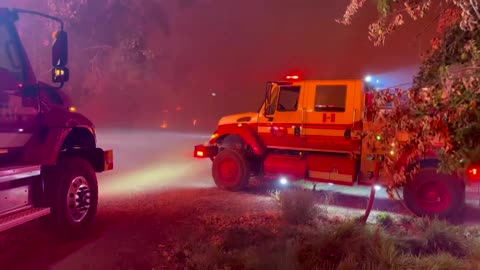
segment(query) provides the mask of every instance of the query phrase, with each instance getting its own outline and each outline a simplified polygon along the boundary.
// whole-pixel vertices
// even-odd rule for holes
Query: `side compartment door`
[[[361,143],[357,138],[345,139],[345,133],[347,129],[352,130],[360,129],[359,125],[361,118],[361,108],[360,104],[361,100],[361,81],[314,81],[308,84],[308,94],[306,107],[304,128],[305,142],[307,148],[318,151],[337,152],[353,152],[360,151]]]
[[[303,82],[290,85],[274,85],[271,91],[271,95],[270,102],[260,112],[258,123],[258,133],[262,141],[267,148],[284,149],[296,149],[302,146],[302,118],[303,96],[305,91]]]

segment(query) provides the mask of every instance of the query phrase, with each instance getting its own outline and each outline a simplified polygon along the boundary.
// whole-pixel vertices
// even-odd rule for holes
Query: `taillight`
[[[218,153],[218,149],[216,146],[208,145],[209,146],[203,145],[196,145],[194,148],[194,150],[193,154],[195,158],[209,158],[216,156]]]
[[[197,150],[195,153],[195,156],[193,157],[204,157],[205,153],[201,150]]]
[[[480,165],[478,164],[474,164],[476,165],[472,165],[467,168],[467,174],[468,178],[470,181],[475,180],[480,180]]]

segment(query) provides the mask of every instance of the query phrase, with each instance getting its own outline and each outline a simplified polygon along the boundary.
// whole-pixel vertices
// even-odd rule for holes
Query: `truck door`
[[[258,133],[262,141],[268,148],[285,149],[296,149],[302,145],[302,113],[304,86],[303,82],[285,85],[273,84],[267,101],[260,113],[258,123]]]
[[[39,112],[37,98],[33,96],[27,96],[22,90],[22,86],[28,84],[26,77],[25,60],[18,36],[12,24],[7,21],[0,21],[0,165],[4,165],[7,163],[15,163],[21,160],[21,150],[31,137],[34,129],[38,123],[37,117]]]
[[[347,129],[354,130],[359,129],[359,125],[361,118],[361,92],[361,81],[310,81],[307,87],[308,91],[306,102],[305,120],[304,124],[305,146],[310,149],[319,151],[352,152],[360,150],[360,141],[356,139],[346,139],[345,136]]]

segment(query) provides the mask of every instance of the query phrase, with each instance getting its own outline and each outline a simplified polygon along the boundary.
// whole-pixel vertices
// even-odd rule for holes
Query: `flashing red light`
[[[203,157],[204,156],[204,152],[202,151],[196,151],[196,157]]]
[[[296,75],[287,75],[286,78],[288,80],[296,80],[300,79],[300,76]]]
[[[468,175],[469,180],[480,180],[480,166],[476,165],[477,166],[471,166],[467,169]]]

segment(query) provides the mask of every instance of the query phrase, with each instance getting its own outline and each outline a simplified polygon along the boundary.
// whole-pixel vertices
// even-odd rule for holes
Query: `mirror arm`
[[[60,18],[56,17],[50,15],[35,11],[23,9],[14,8],[13,11],[18,14],[18,13],[22,13],[36,15],[45,18],[53,20],[59,23],[63,32],[64,28],[64,22]]]
[[[55,90],[60,90],[62,87],[63,89],[63,87],[65,83],[66,82],[61,82],[58,86],[54,87],[52,87],[54,91]]]

